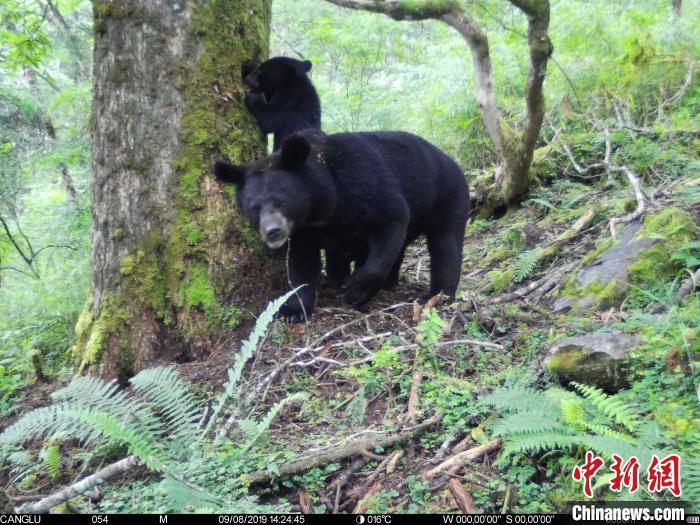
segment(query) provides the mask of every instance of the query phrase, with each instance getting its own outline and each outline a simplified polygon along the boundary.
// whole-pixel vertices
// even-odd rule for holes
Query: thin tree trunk
[[[237,161],[248,161],[265,153],[260,134],[244,107],[241,71],[244,61],[264,59],[268,51],[271,0],[94,0],[94,90],[92,124],[92,172],[93,248],[90,297],[76,327],[76,354],[83,370],[87,367],[107,376],[127,377],[156,359],[171,360],[186,353],[199,358],[219,329],[256,296],[265,294],[264,280],[250,237],[236,214],[232,195],[222,190],[209,174],[213,158],[221,156]]]
[[[680,18],[682,14],[682,0],[672,0],[672,3],[673,13],[676,18]]]

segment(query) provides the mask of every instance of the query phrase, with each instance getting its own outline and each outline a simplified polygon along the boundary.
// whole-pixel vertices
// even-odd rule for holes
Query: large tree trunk
[[[232,195],[222,190],[209,174],[213,158],[221,156],[237,161],[249,161],[265,153],[259,131],[244,108],[241,68],[244,61],[265,59],[268,51],[271,0],[94,0],[94,91],[92,125],[92,170],[93,252],[90,296],[76,328],[76,353],[82,365],[107,377],[124,378],[157,359],[169,360],[186,355],[200,357],[225,325],[233,323],[255,295],[263,299],[265,279],[256,279],[261,273],[255,245],[236,213]],[[259,294],[249,293],[258,280]]]

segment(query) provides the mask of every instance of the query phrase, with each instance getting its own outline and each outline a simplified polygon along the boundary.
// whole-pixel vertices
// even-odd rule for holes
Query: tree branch
[[[341,7],[357,10],[363,10],[386,15],[397,21],[417,21],[431,19],[436,19],[452,10],[457,8],[452,0],[425,0],[422,4],[418,4],[414,1],[398,0],[326,0],[329,2]]]
[[[29,506],[29,512],[38,514],[47,512],[52,508],[92,489],[117,475],[127,471],[141,463],[136,456],[129,456],[100,470],[78,482],[63,489]]]

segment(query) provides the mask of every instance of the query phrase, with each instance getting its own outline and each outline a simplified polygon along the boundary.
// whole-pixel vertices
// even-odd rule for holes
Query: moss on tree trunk
[[[170,360],[180,357],[204,357],[221,330],[235,326],[255,295],[265,300],[265,269],[255,251],[259,250],[236,211],[233,194],[223,190],[209,175],[213,159],[220,157],[247,162],[265,153],[259,130],[243,106],[242,66],[245,61],[265,59],[268,51],[271,0],[189,0],[95,0],[94,92],[92,129],[93,143],[93,253],[90,296],[77,325],[75,352],[81,371],[90,369],[104,376],[126,377],[155,360]]]

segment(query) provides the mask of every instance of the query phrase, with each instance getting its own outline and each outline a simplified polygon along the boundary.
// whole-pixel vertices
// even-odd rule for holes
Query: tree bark
[[[672,0],[672,3],[673,13],[676,18],[680,18],[682,14],[682,0]]]
[[[89,368],[104,376],[124,379],[155,360],[171,360],[188,352],[190,357],[202,357],[216,334],[256,297],[264,295],[266,279],[255,282],[261,273],[254,240],[236,213],[232,194],[222,190],[209,174],[213,158],[223,157],[244,163],[264,154],[263,142],[255,124],[244,108],[241,71],[244,61],[265,59],[268,51],[271,0],[94,0],[94,83],[92,125],[92,184],[93,246],[90,296],[76,327],[75,355],[80,359],[80,371]],[[251,286],[259,287],[252,295]]]
[[[493,208],[500,204],[512,205],[520,200],[527,194],[530,183],[529,175],[535,147],[544,117],[543,81],[546,75],[547,62],[554,49],[548,36],[550,9],[548,0],[508,0],[528,17],[529,68],[525,92],[527,117],[521,130],[515,130],[504,120],[497,104],[492,75],[488,38],[485,31],[472,16],[453,0],[326,0],[338,6],[384,14],[396,20],[420,20],[433,19],[440,20],[457,30],[466,41],[473,58],[476,82],[476,98],[486,130],[493,141],[501,158],[501,165],[496,170],[496,181],[500,189],[499,194],[489,196],[489,207]]]

